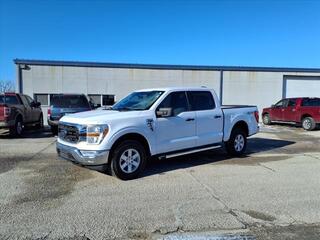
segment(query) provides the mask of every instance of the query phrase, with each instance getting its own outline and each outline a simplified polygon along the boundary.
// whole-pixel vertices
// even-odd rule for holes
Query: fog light
[[[83,157],[89,158],[93,158],[97,156],[98,152],[96,151],[80,151],[80,153],[81,153]]]

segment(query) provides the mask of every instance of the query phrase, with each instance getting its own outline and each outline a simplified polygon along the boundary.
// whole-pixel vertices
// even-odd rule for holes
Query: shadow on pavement
[[[225,151],[224,148],[198,153],[183,156],[174,158],[166,159],[162,160],[154,159],[150,161],[142,177],[144,177],[156,174],[164,174],[164,173],[180,169],[189,168],[202,165],[231,160],[235,161],[237,160],[241,161],[250,158],[250,153],[259,153],[276,149],[283,148],[290,145],[296,143],[292,141],[280,140],[276,139],[256,138],[255,137],[248,139],[247,154],[239,158],[229,156]]]
[[[49,127],[45,127],[42,129],[37,129],[30,127],[26,127],[23,132],[22,136],[21,137],[17,137],[11,136],[10,137],[9,130],[1,130],[0,133],[0,139],[26,139],[31,138],[35,139],[40,138],[45,138],[52,137],[54,136],[51,131]]]

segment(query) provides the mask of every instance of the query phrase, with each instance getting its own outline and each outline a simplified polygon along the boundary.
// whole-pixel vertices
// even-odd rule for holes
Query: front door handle
[[[223,117],[220,115],[215,115],[214,118],[217,119]]]
[[[194,121],[196,119],[192,118],[188,118],[184,121]]]

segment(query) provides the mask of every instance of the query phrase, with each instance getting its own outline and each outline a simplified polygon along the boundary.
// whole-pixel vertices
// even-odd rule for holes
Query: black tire
[[[42,113],[39,118],[39,120],[37,124],[36,125],[37,130],[38,129],[42,129],[44,126],[43,117]]]
[[[51,126],[51,131],[53,135],[57,135],[58,133],[58,126]]]
[[[266,113],[267,114],[264,114],[262,118],[264,126],[265,125],[270,125],[271,123],[270,115]]]
[[[146,151],[144,147],[140,142],[133,140],[126,140],[118,145],[113,151],[111,156],[110,169],[111,175],[118,177],[119,179],[126,180],[137,178],[139,174],[143,171],[146,165],[147,161],[147,156]],[[129,154],[131,149],[131,156]],[[138,160],[139,157],[139,162]]]
[[[247,144],[247,135],[246,133],[243,129],[239,128],[235,128],[237,129],[233,129],[229,140],[225,145],[226,147],[227,153],[232,156],[239,156],[243,155],[246,150]]]
[[[10,135],[16,137],[21,137],[23,132],[23,122],[21,118],[22,117],[17,117],[16,122],[15,120],[15,124],[14,126],[10,128]]]
[[[304,130],[311,131],[315,129],[316,128],[316,124],[313,118],[311,117],[306,117],[304,118],[303,118],[302,122],[302,126]]]

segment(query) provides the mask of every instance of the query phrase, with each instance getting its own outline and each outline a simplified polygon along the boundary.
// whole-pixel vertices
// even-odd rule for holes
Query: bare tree
[[[14,92],[15,89],[14,86],[13,82],[11,81],[0,80],[0,93],[9,92]]]

